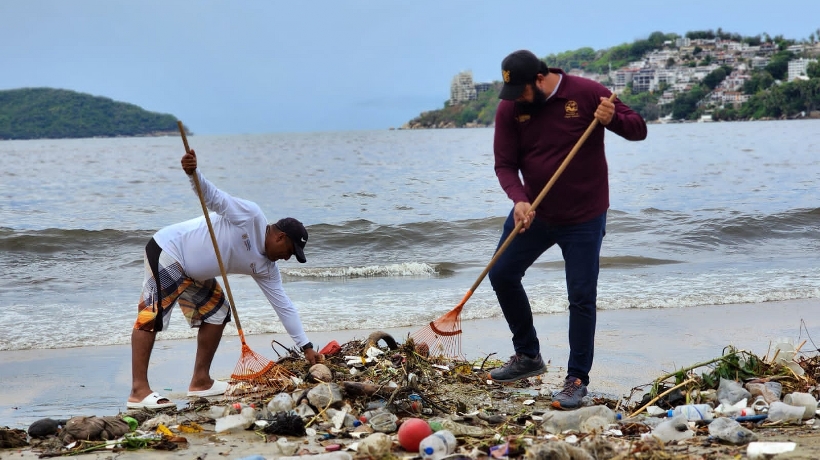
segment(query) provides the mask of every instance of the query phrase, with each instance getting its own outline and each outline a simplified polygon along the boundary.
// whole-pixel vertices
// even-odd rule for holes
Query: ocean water
[[[304,221],[310,234],[306,263],[281,262],[286,291],[298,306],[307,331],[423,326],[455,306],[490,260],[511,204],[499,187],[493,171],[492,129],[386,131],[189,137],[203,173],[222,190],[259,203],[271,222],[288,215]],[[820,120],[651,125],[645,142],[628,142],[609,132],[606,139],[610,169],[611,201],[599,286],[599,309],[657,309],[794,299],[820,298],[820,192]],[[0,141],[0,298],[4,307],[0,320],[0,350],[55,348],[129,343],[143,276],[142,254],[145,243],[162,226],[201,215],[199,202],[178,162],[184,150],[179,137]],[[536,313],[547,314],[567,311],[566,295],[560,250],[549,250],[528,272],[524,282]],[[284,333],[271,307],[250,277],[231,275],[231,288],[246,334]],[[462,318],[503,318],[487,279],[464,307]],[[194,337],[181,314],[177,313],[159,340]]]

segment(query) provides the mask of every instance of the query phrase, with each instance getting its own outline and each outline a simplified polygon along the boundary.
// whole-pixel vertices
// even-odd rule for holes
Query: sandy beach
[[[764,357],[771,343],[784,338],[797,342],[808,338],[805,331],[820,338],[820,322],[816,315],[819,299],[670,309],[599,311],[595,363],[591,375],[590,391],[615,398],[670,371],[721,355],[724,346],[731,345]],[[124,411],[130,384],[130,347],[126,346],[98,347],[0,352],[0,426],[23,429],[39,418],[68,418],[78,415],[115,415]],[[153,352],[149,377],[155,390],[175,400],[183,407],[195,349],[194,340],[160,341]],[[462,349],[470,360],[494,354],[494,358],[505,360],[512,352],[508,329],[502,318],[463,322]],[[564,376],[567,350],[567,314],[536,316],[536,325],[542,344],[542,355],[551,362],[545,383],[557,386]],[[258,437],[242,433],[225,439],[222,444],[207,436],[189,438],[189,448],[169,453],[151,453],[158,458],[195,458],[202,452],[219,453],[230,458],[266,452]],[[213,377],[224,379],[232,372],[239,356],[240,345],[237,336],[226,336],[212,366]],[[347,330],[334,332],[309,333],[311,339],[319,348],[332,339],[341,343],[366,337],[373,331]],[[271,349],[271,339],[289,345],[289,337],[278,335],[248,336],[250,348],[276,360],[276,355]],[[0,458],[33,458],[31,451],[0,451]],[[401,343],[414,329],[385,329]],[[810,340],[801,351],[816,352],[816,346]],[[117,455],[124,459],[144,452]]]

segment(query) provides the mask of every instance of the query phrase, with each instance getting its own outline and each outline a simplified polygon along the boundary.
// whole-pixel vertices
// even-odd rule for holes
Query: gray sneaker
[[[574,409],[580,407],[583,399],[587,394],[587,386],[582,383],[581,379],[569,376],[565,379],[563,388],[559,393],[554,396],[551,405],[553,408],[560,409]]]
[[[539,375],[548,371],[539,353],[535,358],[530,358],[522,354],[517,354],[512,356],[505,365],[490,372],[490,376],[493,381],[504,383],[511,382]]]

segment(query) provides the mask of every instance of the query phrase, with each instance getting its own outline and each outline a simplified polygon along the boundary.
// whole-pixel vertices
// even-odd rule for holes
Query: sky
[[[820,0],[759,1],[685,0],[674,2],[653,0],[497,1],[425,0],[402,1],[384,0],[288,0],[0,0],[0,90],[33,87],[68,89],[137,105],[147,110],[175,115],[197,134],[229,134],[396,129],[425,111],[441,108],[449,96],[450,81],[458,72],[470,70],[476,82],[500,80],[500,61],[512,51],[527,48],[539,56],[587,47],[602,49],[648,37],[653,31],[682,34],[695,30],[718,29],[747,36],[766,33],[800,40],[820,29]]]

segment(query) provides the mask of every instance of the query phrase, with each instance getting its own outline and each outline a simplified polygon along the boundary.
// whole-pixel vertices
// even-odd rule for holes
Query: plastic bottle
[[[709,421],[714,419],[714,409],[708,404],[690,404],[686,405],[681,405],[674,408],[675,409],[667,411],[667,416],[671,418],[677,415],[684,415],[688,421],[698,421],[700,420]]]
[[[610,424],[615,423],[616,417],[614,412],[606,406],[599,405],[583,407],[572,411],[565,411],[552,410],[544,414],[543,428],[550,433],[557,434],[567,431],[575,431],[584,433],[588,433],[594,431],[603,431]]]
[[[439,430],[423,439],[419,444],[419,452],[423,460],[438,460],[455,452],[457,441],[453,433],[448,430]]]

